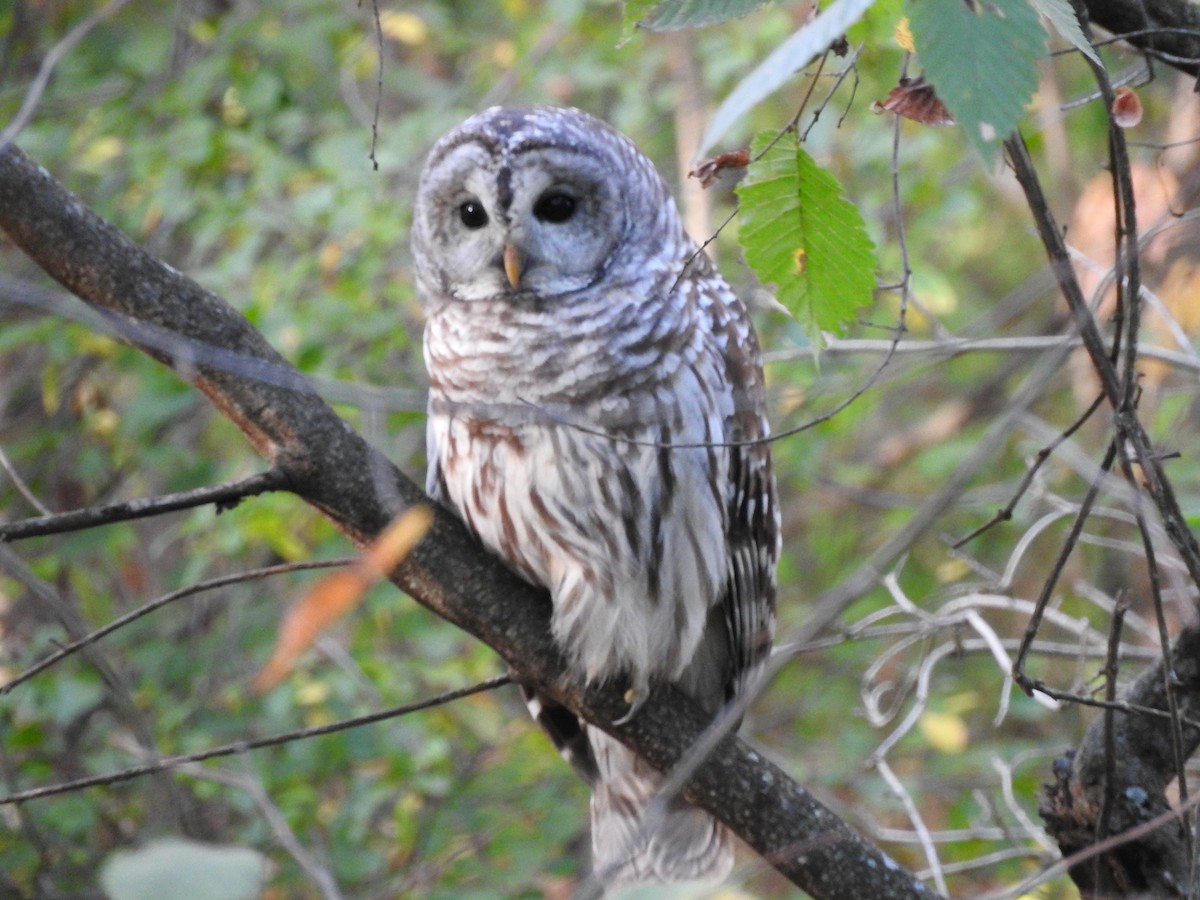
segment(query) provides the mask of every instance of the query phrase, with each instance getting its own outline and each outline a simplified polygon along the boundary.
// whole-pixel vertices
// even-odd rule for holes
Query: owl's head
[[[451,301],[563,297],[601,282],[621,282],[624,273],[636,273],[650,257],[663,258],[664,241],[686,242],[670,195],[651,163],[624,137],[596,118],[575,109],[537,106],[526,108],[493,108],[474,116],[441,138],[432,148],[421,175],[414,218],[412,244],[418,294],[429,308]]]

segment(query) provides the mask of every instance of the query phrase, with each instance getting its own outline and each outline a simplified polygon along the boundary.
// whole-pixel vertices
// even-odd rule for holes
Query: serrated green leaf
[[[1034,8],[1041,16],[1046,18],[1062,38],[1067,41],[1099,65],[1100,60],[1094,48],[1082,28],[1069,0],[1030,0]]]
[[[772,3],[776,0],[628,0],[625,4],[625,27],[627,34],[632,28],[641,27],[656,31],[675,30],[687,27],[697,27],[715,24],[744,16],[757,9]]]
[[[1046,52],[1047,35],[1029,0],[908,0],[907,7],[918,56],[938,96],[965,131],[969,139],[990,166],[998,143],[1014,130],[1038,82],[1037,60]]]
[[[875,0],[836,0],[812,20],[804,24],[740,82],[717,109],[696,155],[703,155],[727,129],[753,107],[787,82],[825,50],[865,13]]]
[[[737,191],[739,199],[739,238],[750,266],[762,282],[775,285],[777,298],[806,329],[815,347],[823,344],[823,331],[841,332],[859,308],[871,303],[875,284],[874,246],[857,209],[843,197],[840,184],[831,173],[819,167],[790,131],[765,151],[775,134],[766,131],[755,137],[752,147],[753,162]]]

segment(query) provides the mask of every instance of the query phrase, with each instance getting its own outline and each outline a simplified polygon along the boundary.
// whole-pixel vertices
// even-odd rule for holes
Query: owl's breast
[[[719,447],[706,446],[720,441],[722,416],[693,409],[691,415],[656,419],[655,404],[645,406],[640,424],[627,419],[619,430],[595,414],[570,421],[546,421],[544,408],[520,422],[478,418],[462,406],[440,406],[433,401],[429,426],[436,481],[444,497],[482,541],[527,579],[550,590],[554,606],[552,623],[555,635],[582,679],[593,680],[624,671],[640,682],[655,675],[677,678],[695,650],[726,575],[726,499],[718,486],[728,481],[728,457]]]
[[[636,397],[673,382],[680,368],[693,363],[705,351],[695,309],[680,307],[664,298],[660,278],[616,288],[519,302],[508,299],[442,303],[426,323],[424,349],[433,395],[455,402],[535,403],[558,402],[579,407],[615,397]]]

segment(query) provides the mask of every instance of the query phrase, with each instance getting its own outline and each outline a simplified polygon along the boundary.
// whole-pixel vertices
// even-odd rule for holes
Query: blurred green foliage
[[[772,3],[743,19],[698,31],[622,36],[621,4],[562,0],[380,2],[378,25],[371,4],[202,0],[172,5],[133,1],[64,58],[18,145],[143,246],[229,300],[337,403],[339,410],[419,481],[424,464],[419,310],[412,296],[407,231],[416,178],[426,149],[446,129],[488,103],[577,104],[628,132],[682,194],[691,147],[676,148],[693,92],[710,108],[804,19],[803,4]],[[855,69],[835,82],[844,61],[832,57],[799,118],[807,153],[837,176],[877,244],[881,289],[849,336],[876,341],[870,353],[832,347],[817,373],[804,327],[758,303],[776,432],[804,424],[871,386],[833,419],[774,444],[786,519],[778,636],[786,647],[821,593],[840,584],[902,528],[975,448],[1035,364],[1018,339],[1058,332],[1061,319],[1023,201],[1004,172],[985,169],[959,129],[931,129],[869,113],[904,73],[899,0],[880,0],[851,31]],[[884,756],[930,828],[959,835],[937,847],[956,895],[977,895],[1036,873],[1047,851],[1026,836],[1008,797],[1030,818],[1052,757],[1076,741],[1088,717],[1070,705],[1054,712],[1016,695],[1002,724],[993,724],[1007,678],[954,604],[984,594],[1008,599],[977,609],[1000,639],[1015,640],[1027,619],[1013,601],[1036,597],[1070,518],[1031,530],[1045,516],[1079,502],[1103,428],[1089,424],[1071,454],[1054,458],[1008,522],[956,552],[948,547],[1008,501],[1032,454],[1075,418],[1095,392],[1080,366],[1062,367],[1000,437],[963,489],[898,561],[884,561],[895,580],[858,598],[835,627],[788,665],[748,717],[744,732],[836,809],[916,870],[927,864],[903,805],[871,761],[923,690],[927,716]],[[270,860],[267,897],[318,897],[318,885],[281,836],[286,831],[349,897],[563,896],[587,872],[586,791],[528,720],[513,688],[379,724],[275,747],[157,779],[146,778],[0,809],[0,895],[99,897],[98,868],[114,852],[169,835],[254,849]],[[183,754],[424,698],[498,673],[497,657],[389,588],[379,587],[270,695],[253,696],[246,687],[269,654],[281,614],[317,575],[293,575],[200,594],[164,608],[0,697],[0,782],[9,792],[139,764],[149,739],[159,755]],[[190,488],[250,474],[264,465],[235,429],[166,369],[93,329],[77,304],[33,291],[0,297],[0,448],[34,494],[54,511]],[[26,571],[0,566],[0,678],[7,680],[59,643],[180,586],[269,563],[346,555],[346,542],[320,517],[287,495],[266,495],[217,516],[209,509],[15,545]],[[1084,690],[1098,669],[1069,623],[1108,624],[1092,593],[1131,590],[1145,615],[1145,587],[1132,527],[1116,512],[1093,522],[1054,598],[1061,616],[1044,633],[1059,648],[1034,655],[1033,675]],[[1058,105],[1091,92],[1086,65],[1072,54],[1045,64],[1027,133],[1062,221],[1105,159],[1105,119],[1094,104]],[[90,3],[17,1],[0,9],[0,124],[15,114],[45,52],[90,10]],[[1185,453],[1195,449],[1194,388],[1183,373],[1166,371],[1145,405],[1154,434]],[[810,84],[803,76],[751,112],[723,141],[728,150],[795,118]],[[909,338],[1011,338],[1000,352],[897,354],[871,382],[901,315]],[[1180,107],[1165,79],[1144,91],[1143,140],[1159,141],[1175,127]],[[762,295],[736,250],[736,219],[713,245],[727,278],[751,301]],[[789,888],[747,854],[745,890],[759,896],[788,896]],[[11,247],[0,244],[3,272],[43,290],[42,276]],[[36,514],[7,476],[0,475],[0,508],[8,521]],[[1200,518],[1200,472],[1171,468],[1186,509]],[[730,178],[704,194],[712,230],[732,206]]]

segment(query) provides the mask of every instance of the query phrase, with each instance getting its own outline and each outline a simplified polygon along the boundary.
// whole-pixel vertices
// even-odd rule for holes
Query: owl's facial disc
[[[612,179],[602,160],[569,147],[541,146],[499,146],[482,142],[465,142],[453,148],[439,167],[440,199],[417,211],[426,221],[417,223],[432,235],[431,245],[439,248],[436,277],[448,297],[467,301],[508,298],[554,299],[584,289],[600,280],[624,238],[628,211],[622,196],[611,186]]]

